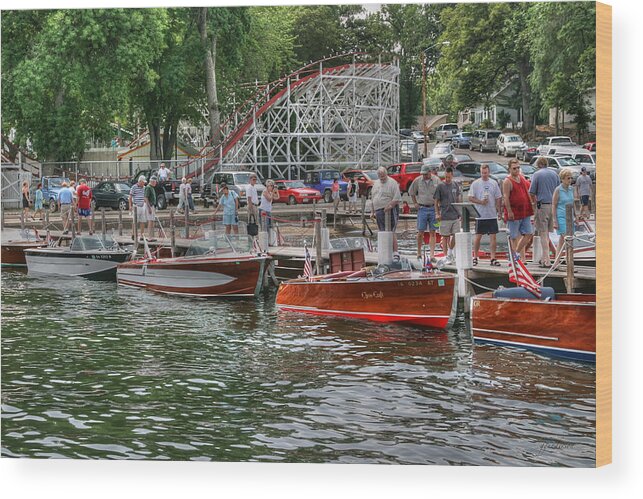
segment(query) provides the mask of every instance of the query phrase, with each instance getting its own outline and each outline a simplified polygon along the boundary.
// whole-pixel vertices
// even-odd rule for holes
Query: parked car
[[[461,162],[473,161],[472,157],[468,154],[456,153],[452,153],[443,158],[442,162],[445,168],[450,166],[454,168]]]
[[[591,152],[596,152],[596,142],[586,142],[582,147],[590,151]]]
[[[250,185],[250,176],[255,172],[247,171],[226,171],[224,172],[218,172],[213,175],[210,184],[210,195],[216,203],[218,199],[220,186],[224,181],[230,190],[236,192],[239,197],[239,205],[243,206],[247,205],[247,189]],[[262,182],[261,176],[257,174],[257,182],[255,185],[259,198],[266,187]]]
[[[548,166],[555,169],[557,172],[562,168],[568,168],[573,172],[572,182],[574,183],[579,175],[582,167],[586,167],[588,173],[593,180],[595,179],[595,169],[586,164],[582,165],[577,161],[568,155],[548,155],[544,156],[548,161]],[[536,167],[536,163],[541,156],[535,156],[530,163],[532,166]]]
[[[299,180],[291,180],[279,179],[274,181],[279,195],[278,199],[273,202],[278,203],[285,203],[292,205],[307,203],[311,203],[314,201],[321,201],[322,197],[320,191],[305,186],[303,182]]]
[[[48,204],[50,212],[55,212],[58,208],[58,196],[63,187],[61,183],[66,182],[69,186],[70,180],[66,177],[52,177],[44,176],[39,180],[42,185],[43,198],[44,204]],[[32,184],[37,184],[37,181]]]
[[[423,163],[419,162],[413,162],[409,163],[403,163],[392,165],[387,168],[388,175],[393,179],[397,181],[400,187],[400,192],[408,192],[410,186],[414,179],[420,175],[421,168]]]
[[[471,139],[474,133],[470,132],[460,132],[453,136],[451,142],[455,148],[461,148],[470,149],[471,145]]]
[[[92,188],[92,209],[105,207],[125,211],[129,209],[129,194],[131,187],[130,185],[124,182],[114,181],[103,181]]]
[[[331,190],[334,179],[339,179],[340,195],[341,199],[347,200],[347,183],[341,179],[341,175],[337,170],[331,169],[320,169],[306,172],[304,184],[308,187],[318,190],[323,196],[325,202],[330,203],[332,200],[332,194]]]
[[[475,150],[479,150],[480,152],[496,150],[496,142],[498,138],[502,132],[499,130],[493,130],[481,129],[476,131],[475,130],[471,139],[471,144],[470,149]]]
[[[583,165],[587,166],[591,166],[595,168],[596,164],[596,154],[585,150],[584,151],[580,151],[570,154],[571,157]]]
[[[437,141],[445,141],[450,140],[459,132],[458,125],[454,123],[449,123],[447,124],[443,124],[438,126],[435,131],[435,136]]]
[[[436,144],[433,149],[431,153],[431,158],[438,158],[442,160],[447,157],[451,153],[453,149],[451,144]]]
[[[442,159],[438,158],[428,157],[430,158],[424,158],[422,162],[423,165],[427,165],[431,167],[435,166],[439,170],[444,168],[443,162]]]
[[[399,133],[402,138],[412,138],[412,130],[408,129],[400,129]]]
[[[418,143],[424,143],[424,133],[421,131],[413,131],[412,134],[412,138]],[[428,137],[427,135],[427,139],[428,141]]]
[[[528,141],[527,143],[523,143],[523,147],[516,151],[516,158],[522,161],[529,162],[537,153],[537,148],[541,143],[537,141]]]
[[[544,139],[537,149],[538,155],[552,155],[570,148],[578,148],[577,144],[573,142],[571,138],[567,136],[552,136]]]
[[[414,162],[422,159],[421,153],[417,143],[413,140],[400,140],[400,161]]]
[[[524,143],[520,135],[511,133],[503,133],[499,135],[496,144],[496,148],[498,155],[509,156],[516,156],[518,150],[522,149]]]
[[[491,161],[485,162],[470,161],[468,162],[463,162],[457,165],[456,170],[462,174],[463,178],[462,185],[463,189],[468,189],[472,182],[481,177],[480,169],[483,164],[489,165],[490,171],[490,177],[497,181],[500,184],[507,177],[509,173],[506,167],[496,162]]]
[[[528,180],[531,180],[531,178],[537,169],[533,166],[528,164],[521,164],[520,166],[522,175]]]
[[[358,196],[370,197],[374,181],[378,179],[377,172],[376,170],[360,170],[354,169],[352,170],[348,170],[343,173],[344,179],[347,183],[350,179],[355,178],[358,185]]]

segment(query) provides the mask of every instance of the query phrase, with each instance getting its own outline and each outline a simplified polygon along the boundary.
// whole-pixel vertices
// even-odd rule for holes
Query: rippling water
[[[449,332],[429,332],[419,329],[276,312],[273,291],[255,300],[220,301],[174,298],[118,287],[113,283],[32,278],[21,272],[2,271],[2,456],[64,458],[432,464],[593,466],[595,453],[595,366],[556,360],[500,347],[473,345],[463,318],[458,317]]]

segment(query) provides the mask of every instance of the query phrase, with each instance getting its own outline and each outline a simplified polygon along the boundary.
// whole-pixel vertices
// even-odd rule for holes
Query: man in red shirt
[[[82,178],[76,191],[78,202],[78,234],[81,234],[82,218],[88,218],[89,234],[92,235],[94,231],[93,222],[91,215],[91,209],[92,191],[90,187],[86,185],[86,180]]]
[[[524,260],[526,250],[533,238],[533,228],[531,222],[531,217],[534,213],[531,198],[529,194],[530,183],[522,176],[520,168],[520,162],[514,158],[508,163],[510,174],[503,182],[503,194],[505,210],[505,219],[509,233],[512,250]]]

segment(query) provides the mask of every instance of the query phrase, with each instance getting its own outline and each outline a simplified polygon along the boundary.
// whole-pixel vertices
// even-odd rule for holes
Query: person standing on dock
[[[186,189],[186,201],[188,204],[189,208],[192,212],[196,212],[195,204],[194,203],[192,193],[192,184],[193,180],[194,179],[190,178],[187,180]]]
[[[88,220],[89,234],[92,235],[94,231],[93,220],[91,216],[92,212],[91,208],[92,194],[92,189],[86,184],[86,180],[84,178],[79,181],[79,185],[77,189],[78,201],[78,206],[77,210],[78,218],[78,234],[81,234],[82,224],[82,218],[87,218]]]
[[[530,217],[534,214],[531,199],[529,193],[529,186],[527,181],[521,173],[520,164],[519,160],[515,159],[509,160],[509,165],[510,175],[503,181],[503,193],[505,212],[505,219],[509,232],[512,250],[524,260],[526,250],[533,238],[533,229]]]
[[[131,213],[135,208],[138,224],[139,222],[139,232],[141,236],[144,234],[145,224],[147,220],[146,216],[144,199],[145,191],[145,176],[141,175],[138,179],[138,182],[131,187],[129,195],[129,207]]]
[[[349,214],[357,213],[358,187],[358,185],[354,177],[350,179],[347,189],[348,198],[349,202]]]
[[[71,221],[71,212],[73,201],[73,195],[71,190],[70,190],[66,181],[62,182],[62,188],[58,196],[58,207],[61,215],[61,219],[63,223],[63,234],[67,234],[69,232],[69,228]]]
[[[576,181],[575,188],[577,193],[576,195],[580,200],[581,204],[580,219],[588,219],[590,215],[589,203],[592,189],[592,181],[590,177],[587,173],[587,170],[585,166],[581,167],[581,172]]]
[[[378,179],[374,183],[372,188],[371,205],[372,208],[371,217],[376,219],[379,231],[386,231],[386,216],[390,213],[390,230],[393,234],[393,252],[394,260],[399,260],[398,245],[397,237],[395,232],[399,216],[399,206],[401,202],[401,195],[398,182],[389,177],[386,168],[380,166],[377,171]]]
[[[267,180],[265,189],[262,194],[259,209],[260,223],[263,229],[270,232],[271,224],[271,214],[273,201],[279,200],[279,194],[276,188],[273,180]]]
[[[440,183],[438,176],[432,174],[432,168],[426,164],[421,167],[421,175],[414,179],[409,189],[409,193],[417,212],[417,258],[420,260],[422,247],[424,243],[424,233],[428,230],[430,234],[429,244],[430,252],[430,258],[433,259],[435,250],[436,240],[437,221],[435,209],[435,193]]]
[[[30,203],[29,183],[25,180],[22,185],[22,203],[21,203],[23,210],[23,220],[26,221],[29,216],[29,209],[31,202]]]
[[[249,178],[250,184],[246,191],[247,206],[248,216],[248,222],[254,217],[254,223],[258,223],[258,215],[257,208],[259,205],[259,199],[258,192],[256,187],[257,179],[257,175],[253,173]]]
[[[35,192],[34,213],[34,220],[37,213],[39,215],[39,220],[43,220],[43,206],[44,198],[42,190],[42,183],[38,183],[37,188]]]
[[[561,184],[555,189],[552,200],[551,209],[552,216],[554,220],[554,229],[556,229],[559,236],[559,240],[557,250],[557,258],[554,264],[555,266],[562,256],[562,249],[565,243],[565,237],[567,228],[566,223],[566,206],[571,204],[574,207],[574,190],[571,185],[572,179],[572,171],[568,168],[564,168],[559,173]]]
[[[335,178],[331,187],[331,195],[333,203],[333,207],[336,212],[340,201],[340,192],[339,179]]]
[[[155,209],[157,201],[156,187],[157,183],[157,176],[152,176],[148,185],[144,189],[145,218],[147,219],[149,241],[156,241],[153,239],[154,233]]]
[[[183,213],[184,206],[186,205],[186,201],[187,197],[186,193],[187,185],[187,181],[186,177],[182,177],[180,186],[179,187],[179,201],[176,212],[177,211],[179,213]]]
[[[478,254],[480,247],[481,240],[483,235],[489,235],[490,239],[490,250],[491,256],[490,265],[495,266],[501,266],[496,258],[496,254],[498,226],[498,214],[501,207],[502,195],[497,182],[490,178],[490,169],[488,164],[483,164],[480,169],[481,177],[473,182],[470,188],[468,197],[469,201],[477,205],[477,209],[480,215],[476,220],[476,225],[474,243],[474,251],[473,264],[475,267],[478,263]]]
[[[549,244],[549,233],[553,231],[554,225],[554,219],[551,208],[553,193],[560,183],[559,177],[553,169],[548,168],[548,162],[547,158],[542,157],[537,160],[536,165],[538,170],[533,174],[529,191],[532,203],[535,207],[535,225],[536,231],[540,237],[540,241],[542,250],[542,257],[538,265],[544,268],[549,268],[551,264]]]
[[[453,182],[453,167],[447,167],[445,171],[445,177],[444,182],[440,183],[437,188],[434,195],[435,210],[437,218],[440,223],[440,234],[442,238],[442,248],[446,255],[446,259],[449,264],[455,261],[454,249],[455,245],[455,233],[460,231],[459,214],[453,204],[461,201],[461,192],[460,187],[457,183]]]
[[[238,220],[239,198],[238,194],[234,191],[230,191],[226,183],[222,183],[220,186],[220,191],[222,194],[219,198],[219,202],[214,211],[213,216],[218,212],[220,207],[223,207],[223,223],[225,227],[225,233],[229,234],[234,231],[234,234],[238,234]]]

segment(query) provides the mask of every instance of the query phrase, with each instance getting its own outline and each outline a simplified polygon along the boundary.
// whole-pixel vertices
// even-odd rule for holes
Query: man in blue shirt
[[[542,250],[542,257],[539,262],[540,266],[546,268],[551,267],[550,251],[549,246],[549,233],[553,231],[553,221],[551,206],[554,191],[560,183],[559,175],[552,169],[548,168],[548,161],[546,157],[542,157],[537,160],[536,165],[539,169],[532,177],[529,191],[532,202],[535,206],[535,227],[540,239]]]
[[[73,194],[66,181],[62,183],[62,188],[58,196],[58,206],[61,214],[61,218],[63,222],[63,234],[67,234],[69,232],[68,228],[71,222],[71,213],[73,201]]]

